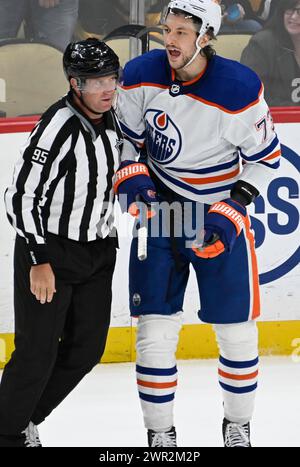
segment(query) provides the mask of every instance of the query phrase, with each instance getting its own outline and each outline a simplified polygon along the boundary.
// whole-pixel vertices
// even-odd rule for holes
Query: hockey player
[[[132,316],[138,316],[137,345],[137,384],[150,446],[176,446],[176,437],[173,416],[173,406],[177,380],[175,355],[181,323],[184,294],[191,263],[197,276],[201,305],[199,316],[203,322],[213,323],[220,350],[219,369],[218,373],[224,401],[223,437],[225,447],[250,447],[250,421],[253,413],[258,371],[258,350],[256,318],[260,315],[259,285],[253,233],[246,209],[260,193],[262,187],[268,184],[279,164],[280,146],[263,94],[263,86],[254,72],[239,63],[216,56],[209,41],[218,34],[221,21],[221,11],[218,3],[212,0],[183,0],[170,2],[163,18],[165,50],[154,50],[129,62],[124,71],[124,84],[119,97],[119,115],[125,138],[122,162],[116,178],[116,189],[120,195],[128,195],[128,205],[138,196],[148,203],[157,200],[178,201],[184,206],[189,201],[193,208],[200,203],[204,208],[204,242],[199,246],[187,247],[185,235],[174,239],[174,232],[169,236],[148,236],[148,258],[143,262],[138,261],[136,254],[136,238],[133,242],[130,263],[130,306]],[[147,152],[147,165],[136,161],[141,148]]]
[[[110,321],[112,277],[116,258],[116,238],[113,234],[113,176],[120,163],[119,147],[122,140],[122,134],[112,106],[115,97],[119,71],[119,59],[110,47],[97,39],[89,39],[69,44],[63,56],[64,71],[70,84],[70,92],[45,112],[30,135],[15,169],[13,184],[6,191],[5,198],[8,217],[17,233],[14,258],[15,321],[15,350],[3,373],[0,389],[0,447],[41,447],[37,427],[65,398],[100,360],[104,350]]]

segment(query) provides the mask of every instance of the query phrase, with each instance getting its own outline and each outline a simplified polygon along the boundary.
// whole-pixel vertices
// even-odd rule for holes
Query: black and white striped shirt
[[[48,262],[46,239],[47,232],[77,241],[87,242],[106,237],[113,228],[113,205],[114,201],[113,176],[119,165],[122,142],[122,135],[114,110],[105,113],[103,123],[97,127],[72,103],[72,95],[68,94],[45,112],[31,133],[26,144],[21,150],[22,156],[15,166],[12,186],[7,189],[5,195],[6,210],[9,220],[19,235],[27,240],[33,265]]]

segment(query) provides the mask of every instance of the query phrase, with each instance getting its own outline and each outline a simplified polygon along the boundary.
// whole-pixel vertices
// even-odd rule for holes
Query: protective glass
[[[102,92],[110,92],[115,91],[119,82],[117,75],[113,76],[94,78],[88,78],[84,80],[82,79],[77,80],[77,84],[79,89],[82,93],[87,93],[92,94]]]
[[[165,24],[167,17],[170,14],[176,14],[173,8],[169,8],[168,6],[165,6],[162,11],[160,20],[160,24],[163,25]],[[185,19],[191,19],[192,17],[192,15],[188,13],[187,12],[184,16]]]

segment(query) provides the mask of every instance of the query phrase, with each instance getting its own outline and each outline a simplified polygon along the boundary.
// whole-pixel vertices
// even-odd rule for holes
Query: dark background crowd
[[[230,58],[231,45],[239,44],[240,38],[244,36],[243,48],[240,52],[240,61],[257,72],[264,84],[266,99],[270,106],[300,106],[300,0],[221,0],[223,18],[221,30],[215,45],[218,51],[218,39],[222,44],[222,37],[229,36],[228,52],[222,53]],[[0,0],[0,55],[5,46],[18,43],[23,44],[34,43],[45,44],[61,53],[71,40],[85,38],[92,35],[105,40],[107,35],[121,27],[134,22],[130,10],[132,6],[130,0]],[[164,0],[146,0],[142,3],[144,16],[136,21],[150,28],[157,27],[162,9],[169,3]],[[7,76],[2,76],[0,64],[0,117],[10,116],[1,103],[8,99],[14,99],[11,95],[3,96],[4,92],[1,93],[1,82],[7,81]],[[30,109],[24,108],[23,115],[30,114]],[[6,60],[3,54],[2,64]],[[22,87],[22,79],[18,85]],[[21,94],[18,89],[18,99]]]

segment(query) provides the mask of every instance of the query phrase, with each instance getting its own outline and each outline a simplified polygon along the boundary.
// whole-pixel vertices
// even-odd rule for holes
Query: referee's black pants
[[[51,303],[40,304],[30,290],[29,274],[31,266],[29,261],[27,248],[24,239],[18,236],[15,243],[14,266],[15,334],[15,349],[9,362],[4,369],[0,387],[0,446],[17,445],[17,438],[31,421],[36,424],[41,423],[75,387],[86,374],[99,362],[104,350],[110,321],[112,277],[115,265],[116,253],[116,239],[108,238],[86,243],[77,242],[50,235],[47,240],[52,266],[56,280],[56,293]]]

